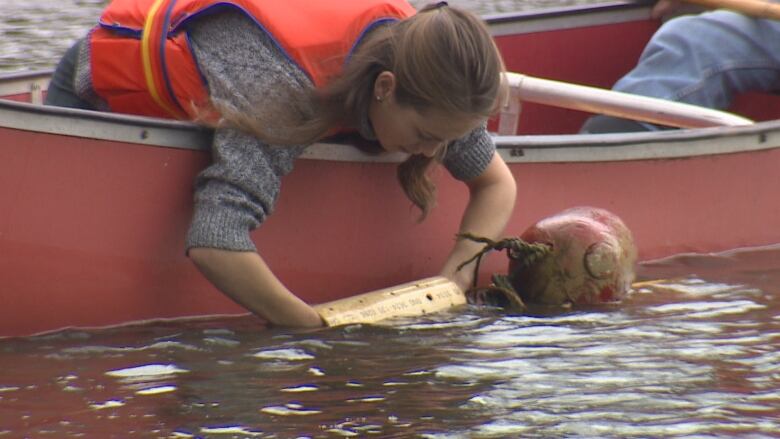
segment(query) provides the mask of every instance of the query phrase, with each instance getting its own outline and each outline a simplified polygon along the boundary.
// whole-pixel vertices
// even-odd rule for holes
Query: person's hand
[[[651,18],[659,19],[667,15],[672,13],[680,7],[680,1],[676,0],[659,0],[653,8],[651,12]]]
[[[465,292],[473,286],[474,272],[473,263],[465,267],[460,270],[453,271],[447,270],[443,271],[441,275],[447,278],[456,284],[461,290],[461,291]]]

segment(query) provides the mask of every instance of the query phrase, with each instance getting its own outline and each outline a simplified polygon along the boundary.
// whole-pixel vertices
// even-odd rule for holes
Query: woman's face
[[[422,113],[410,107],[399,105],[395,98],[395,83],[391,72],[384,72],[378,77],[374,90],[374,98],[369,108],[369,118],[376,136],[383,149],[390,152],[398,151],[413,154],[421,154],[432,158],[442,146],[471,132],[484,122],[485,118],[468,115],[452,115],[436,110],[430,110]]]

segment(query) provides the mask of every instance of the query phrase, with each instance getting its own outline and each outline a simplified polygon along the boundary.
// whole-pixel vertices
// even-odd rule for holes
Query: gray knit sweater
[[[186,248],[205,247],[237,251],[254,251],[255,247],[249,232],[256,228],[272,213],[279,194],[281,178],[292,170],[294,162],[307,146],[275,146],[267,144],[245,133],[231,129],[217,129],[212,147],[213,162],[196,178],[194,215],[186,239]],[[216,99],[227,100],[242,110],[274,97],[273,93],[290,88],[308,89],[313,85],[306,75],[286,57],[268,36],[253,20],[237,10],[227,9],[221,12],[199,18],[188,25],[189,36],[198,66],[208,83],[210,95]],[[481,127],[451,145],[444,160],[445,167],[457,179],[468,180],[481,174],[491,160],[495,147],[485,128]],[[359,131],[364,138],[375,140],[367,115]]]

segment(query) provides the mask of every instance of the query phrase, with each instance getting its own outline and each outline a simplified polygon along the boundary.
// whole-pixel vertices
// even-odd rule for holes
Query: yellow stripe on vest
[[[157,104],[170,115],[175,119],[179,119],[179,114],[170,107],[162,98],[154,80],[154,73],[152,67],[152,55],[151,40],[150,36],[154,25],[154,19],[159,8],[165,0],[156,0],[152,6],[146,19],[144,25],[141,44],[141,52],[144,75],[149,93]]]

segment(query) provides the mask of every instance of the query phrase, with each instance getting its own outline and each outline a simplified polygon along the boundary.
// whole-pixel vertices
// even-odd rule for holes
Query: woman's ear
[[[374,84],[374,96],[376,100],[381,102],[390,98],[394,95],[396,84],[396,80],[394,74],[389,71],[382,71],[377,77]]]

